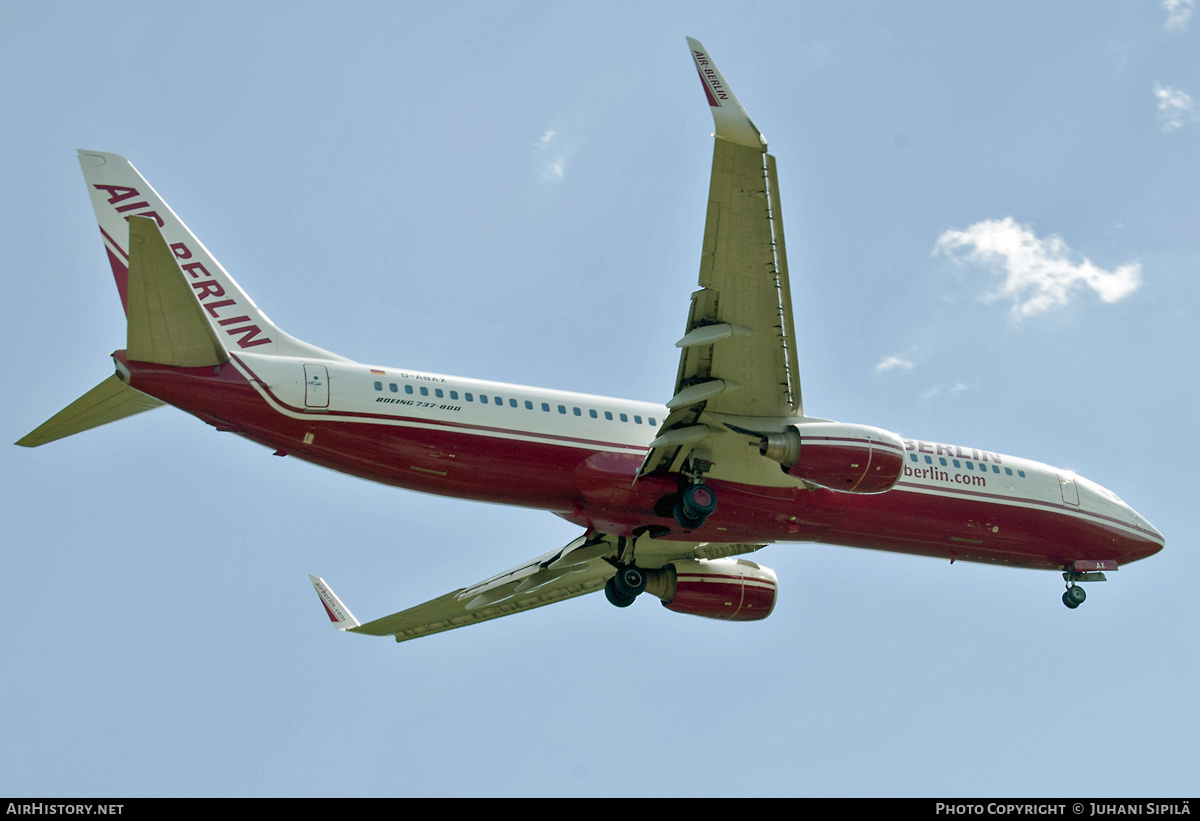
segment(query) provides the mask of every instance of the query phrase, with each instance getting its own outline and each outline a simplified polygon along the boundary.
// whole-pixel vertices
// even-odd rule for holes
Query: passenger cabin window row
[[[975,470],[976,468],[974,461],[966,461],[962,463],[957,459],[950,459],[949,462],[956,468],[962,468],[965,463],[965,468],[969,470]],[[989,465],[979,461],[978,466],[978,470],[985,473],[989,471]],[[992,463],[991,471],[997,475],[1001,472],[1001,467]],[[938,457],[938,461],[941,466],[948,466],[948,460],[944,457]],[[933,465],[933,457],[925,454],[924,459],[926,464]],[[1004,466],[1003,470],[1009,477],[1014,475],[1013,469]],[[919,462],[917,453],[910,453],[910,460],[915,463]],[[1018,469],[1015,474],[1023,479],[1026,476],[1025,471]]]
[[[432,396],[436,398],[448,398],[454,401],[459,401],[460,395],[457,390],[446,390],[421,386],[415,387],[410,384],[403,384],[404,393],[410,395]],[[487,405],[505,406],[506,402],[503,397],[481,393],[477,395],[470,392],[463,392],[462,401]],[[602,413],[604,420],[628,423],[631,416],[623,412],[599,411],[587,408],[587,415],[593,419],[599,419]],[[520,401],[511,397],[507,399],[507,407],[528,410],[535,410],[535,403],[530,400]],[[569,412],[567,406],[559,404],[555,406],[557,413],[565,415],[569,413],[577,417],[584,416],[584,409],[572,405]],[[399,393],[399,385],[393,382],[387,384],[387,392]],[[552,413],[552,406],[546,402],[540,402],[541,412]],[[374,381],[374,390],[381,393],[385,390],[383,381]],[[635,424],[643,424],[643,416],[633,414],[632,419]],[[645,417],[650,426],[656,426],[657,422],[655,417]]]

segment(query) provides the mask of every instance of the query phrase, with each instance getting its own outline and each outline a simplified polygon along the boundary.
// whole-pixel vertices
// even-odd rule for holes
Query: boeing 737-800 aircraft
[[[521,566],[401,612],[361,625],[321,578],[310,577],[333,623],[340,630],[406,639],[460,627],[603,589],[610,602],[623,608],[648,591],[674,611],[727,620],[759,620],[770,615],[778,592],[775,573],[741,557],[776,541],[809,541],[1062,572],[1065,604],[1074,609],[1086,598],[1080,585],[1163,548],[1163,536],[1114,494],[1087,479],[1032,461],[935,441],[905,439],[885,429],[806,416],[803,408],[775,158],[700,42],[688,40],[716,128],[710,191],[697,289],[690,299],[673,396],[663,405],[547,390],[354,362],[294,338],[274,325],[133,167],[117,155],[81,150],[78,155],[128,322],[126,347],[113,353],[116,373],[17,443],[32,447],[165,404],[284,454],[400,488],[551,511],[583,528],[579,538]]]

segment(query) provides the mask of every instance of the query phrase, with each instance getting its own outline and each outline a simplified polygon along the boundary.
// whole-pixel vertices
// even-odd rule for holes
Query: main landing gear
[[[629,607],[641,593],[648,593],[666,602],[671,601],[675,595],[676,571],[671,567],[647,570],[631,565],[622,565],[617,568],[617,573],[605,584],[605,595],[610,603],[618,607]]]
[[[618,607],[628,607],[646,587],[647,581],[646,573],[642,569],[632,566],[622,566],[618,571],[605,585],[605,595],[610,603]]]
[[[702,526],[706,520],[717,508],[717,498],[715,493],[709,486],[699,483],[686,485],[674,507],[673,514],[676,521],[684,530],[695,530]]]

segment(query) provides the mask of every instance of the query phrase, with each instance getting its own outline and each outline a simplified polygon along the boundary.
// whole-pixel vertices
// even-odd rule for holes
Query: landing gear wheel
[[[646,575],[641,569],[631,566],[626,566],[618,569],[617,573],[611,580],[615,592],[623,598],[633,599],[645,590],[647,579]]]
[[[717,509],[717,496],[711,488],[703,484],[691,484],[684,488],[680,502],[684,512],[691,517],[705,518]]]
[[[1062,597],[1063,602],[1069,609],[1075,609],[1086,600],[1086,593],[1080,586],[1074,585],[1067,588]]]
[[[604,588],[605,595],[609,602],[615,606],[624,608],[630,606],[633,602],[636,596],[628,596],[621,593],[616,589],[615,581],[615,577],[609,579]]]
[[[690,484],[684,488],[673,510],[673,515],[678,524],[686,530],[695,530],[702,526],[706,520],[717,508],[717,496],[711,488],[703,484]]]
[[[707,517],[705,516],[690,516],[684,510],[682,500],[674,504],[673,515],[677,523],[685,530],[695,530],[701,527],[704,523]]]

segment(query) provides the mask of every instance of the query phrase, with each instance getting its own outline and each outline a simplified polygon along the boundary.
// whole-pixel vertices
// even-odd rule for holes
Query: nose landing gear
[[[1076,561],[1074,565],[1063,571],[1063,578],[1067,586],[1062,598],[1064,605],[1070,609],[1075,609],[1086,600],[1086,593],[1077,583],[1086,582],[1107,581],[1102,570],[1117,570],[1117,563],[1113,561]]]
[[[1067,587],[1063,595],[1062,600],[1064,604],[1071,609],[1075,609],[1086,600],[1086,592],[1079,586],[1072,584]]]

